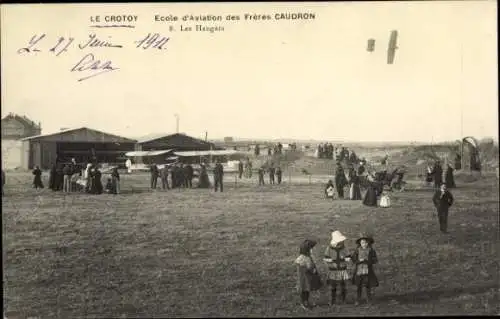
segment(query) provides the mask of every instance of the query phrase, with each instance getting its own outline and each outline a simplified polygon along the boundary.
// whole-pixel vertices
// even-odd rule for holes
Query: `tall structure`
[[[32,136],[39,135],[41,134],[41,124],[33,121],[25,116],[18,115],[10,112],[6,117],[2,118],[1,123],[2,164],[2,168],[9,169],[22,168],[22,159],[25,155],[23,149],[23,143],[21,139]]]

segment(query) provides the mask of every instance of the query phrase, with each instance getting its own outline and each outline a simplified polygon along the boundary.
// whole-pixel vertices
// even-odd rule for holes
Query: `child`
[[[113,187],[112,180],[113,179],[109,178],[108,177],[107,182],[105,186],[105,192],[109,194],[112,194],[113,192]]]
[[[376,253],[372,246],[374,242],[373,238],[367,235],[363,235],[355,242],[358,246],[353,254],[352,259],[355,264],[354,275],[353,273],[352,283],[357,286],[357,297],[355,305],[358,305],[362,294],[362,288],[366,287],[367,303],[370,303],[372,298],[371,289],[379,285],[378,280],[372,266],[378,262]]]
[[[334,199],[334,191],[335,191],[334,187],[333,182],[332,180],[329,180],[325,187],[325,195],[327,199]]]
[[[299,250],[300,254],[296,260],[294,261],[297,266],[297,273],[298,277],[297,288],[300,294],[301,302],[301,307],[306,310],[311,308],[312,306],[309,302],[310,291],[318,290],[320,287],[314,279],[317,279],[319,275],[318,274],[315,264],[311,256],[312,249],[317,243],[313,240],[305,240],[301,245]]]
[[[383,208],[387,208],[391,206],[391,200],[389,196],[388,191],[385,189],[384,189],[381,196],[379,206]]]
[[[327,278],[327,282],[331,288],[331,299],[330,306],[334,305],[336,302],[336,297],[337,285],[340,285],[341,291],[341,302],[345,304],[347,290],[346,287],[346,281],[350,279],[350,276],[347,270],[347,264],[350,260],[350,257],[344,245],[346,238],[340,231],[334,231],[331,235],[331,241],[324,254],[324,259],[329,269]]]

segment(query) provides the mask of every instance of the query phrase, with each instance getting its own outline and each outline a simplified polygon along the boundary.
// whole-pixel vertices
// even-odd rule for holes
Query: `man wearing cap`
[[[441,232],[446,233],[447,231],[448,214],[449,208],[453,205],[454,199],[451,193],[447,190],[446,184],[442,183],[440,189],[436,191],[433,197],[433,202],[437,210],[440,228]]]

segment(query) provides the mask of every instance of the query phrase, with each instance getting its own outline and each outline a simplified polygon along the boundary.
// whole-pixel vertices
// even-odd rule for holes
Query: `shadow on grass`
[[[498,289],[500,286],[498,283],[491,283],[491,284],[479,286],[462,287],[446,289],[437,290],[417,291],[412,292],[403,294],[388,294],[380,296],[374,298],[376,302],[381,302],[396,301],[400,303],[423,303],[433,301],[438,301],[439,299],[450,298],[459,296],[463,294],[479,294],[487,292],[493,289]]]

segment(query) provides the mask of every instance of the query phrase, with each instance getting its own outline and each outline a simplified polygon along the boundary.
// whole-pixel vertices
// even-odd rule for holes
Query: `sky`
[[[226,136],[262,139],[286,138],[368,142],[377,141],[437,141],[456,140],[461,136],[498,137],[498,89],[496,1],[407,2],[255,3],[132,4],[21,4],[1,6],[1,59],[2,117],[11,112],[26,116],[42,124],[43,133],[51,133],[63,128],[84,126],[127,137],[138,137],[155,133],[175,133],[177,113],[179,119],[179,131],[195,137],[221,138]],[[154,15],[215,15],[274,14],[283,12],[307,12],[315,14],[315,19],[305,20],[224,21],[216,22],[154,22]],[[118,69],[81,81],[77,79],[99,71],[70,71],[88,53]],[[106,15],[136,15],[135,28],[92,28],[92,24],[114,24],[101,21]],[[133,42],[144,38],[149,32],[170,38],[162,50],[136,48]],[[93,32],[100,39],[122,45],[124,48],[78,48]],[[399,30],[398,47],[394,64],[386,63],[387,46],[391,30]],[[58,36],[75,39],[59,57],[48,50],[57,43]],[[32,36],[47,34],[37,45],[40,52],[18,53],[19,49],[26,47]],[[180,26],[193,28],[197,24],[223,27],[225,31],[215,32],[181,31]],[[376,39],[375,52],[366,52],[368,38]],[[100,16],[100,23],[90,21],[90,16]]]

